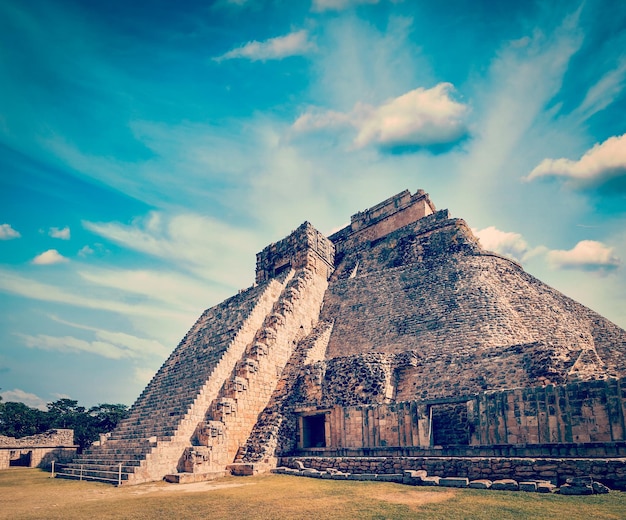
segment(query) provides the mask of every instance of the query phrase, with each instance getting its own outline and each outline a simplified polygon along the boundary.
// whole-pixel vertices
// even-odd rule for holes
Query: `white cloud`
[[[90,296],[85,296],[87,289],[82,286],[80,295],[49,284],[42,283],[32,279],[21,276],[9,270],[0,269],[0,290],[25,297],[39,300],[95,309],[99,309],[122,314],[128,316],[140,316],[154,318],[164,318],[176,320],[187,323],[189,319],[189,315],[181,313],[177,310],[151,304],[125,303],[120,299],[119,290],[116,293],[118,300],[108,299],[97,294]]]
[[[601,143],[597,144],[576,161],[564,158],[556,159],[545,159],[527,175],[526,180],[532,180],[542,177],[561,177],[571,182],[575,187],[588,188],[601,188],[608,185],[613,187],[620,191],[626,191],[626,134],[612,137]]]
[[[227,52],[221,56],[214,58],[214,60],[219,62],[225,60],[242,58],[252,61],[261,61],[282,59],[287,57],[305,54],[314,48],[306,30],[300,30],[287,35],[273,38],[261,42],[255,41],[251,41],[239,47]]]
[[[17,231],[9,224],[5,223],[0,225],[0,240],[8,240],[18,238],[22,235]]]
[[[134,368],[134,377],[137,382],[143,385],[147,385],[155,374],[155,370],[151,368],[139,367]]]
[[[4,402],[20,402],[30,407],[45,411],[47,411],[46,402],[41,398],[35,394],[25,392],[25,391],[16,388],[12,390],[1,392],[0,396],[2,396]]]
[[[249,250],[262,247],[257,234],[245,229],[237,229],[215,219],[195,214],[183,214],[170,217],[158,212],[152,212],[142,219],[137,219],[131,226],[118,223],[102,223],[84,222],[85,228],[125,247],[163,259],[175,262],[177,267],[189,268],[196,274],[223,284],[241,288],[245,280],[250,278],[255,253]]]
[[[578,269],[588,271],[597,271],[604,272],[618,268],[621,264],[621,260],[614,254],[614,249],[607,246],[601,242],[589,240],[584,240],[577,243],[573,249],[569,250],[554,250],[549,252],[547,256],[548,260],[553,267],[564,269]]]
[[[521,262],[529,252],[529,247],[527,243],[523,238],[521,234],[513,232],[507,232],[499,230],[493,226],[491,226],[479,231],[473,230],[474,234],[478,237],[482,246],[486,249],[514,259]]]
[[[319,12],[330,10],[336,10],[334,11],[344,10],[356,6],[365,4],[369,4],[371,5],[379,3],[379,0],[313,0],[312,6],[312,10]]]
[[[32,264],[37,265],[48,265],[62,263],[67,262],[70,260],[63,256],[55,249],[50,249],[36,256],[31,262]]]
[[[584,99],[575,112],[580,115],[585,119],[602,110],[614,102],[623,90],[626,77],[626,59],[622,59],[620,63],[616,67],[605,74],[589,89]]]
[[[99,341],[95,341],[91,342],[69,336],[56,337],[40,334],[36,336],[21,334],[15,334],[22,339],[24,344],[29,348],[33,348],[51,351],[58,351],[67,353],[86,352],[98,355],[111,359],[119,359],[127,357],[133,357],[132,352],[118,347],[110,343]]]
[[[82,257],[86,257],[90,255],[94,254],[94,249],[89,246],[90,245],[85,245],[78,251],[78,255]]]
[[[155,340],[140,338],[128,334],[78,326],[79,328],[94,330],[96,339],[92,342],[70,336],[52,336],[41,334],[34,336],[20,333],[15,335],[21,338],[27,347],[45,350],[69,353],[85,352],[101,356],[110,359],[135,358],[149,358],[154,356],[162,358],[169,353],[168,349]]]
[[[450,83],[441,83],[430,89],[418,88],[410,91],[396,98],[391,99],[377,107],[362,103],[357,104],[349,114],[333,111],[324,112],[313,110],[309,111],[299,117],[292,126],[294,132],[306,132],[351,125],[356,129],[357,134],[353,141],[355,148],[361,148],[371,144],[387,148],[414,146],[419,147],[429,147],[454,143],[466,135],[465,118],[468,112],[468,106],[451,99],[450,94],[454,89]]]
[[[80,270],[78,273],[80,277],[89,282],[102,286],[147,297],[151,301],[162,301],[166,303],[191,312],[195,312],[206,307],[209,299],[215,296],[215,290],[202,280],[176,273],[164,271],[108,269],[101,269],[97,270]]]
[[[59,323],[75,328],[94,332],[97,339],[103,341],[113,344],[130,351],[135,354],[127,357],[152,357],[150,356],[164,357],[171,351],[157,341],[152,339],[138,337],[130,334],[112,331],[71,322],[59,318],[51,314],[50,318]]]
[[[66,226],[66,227],[62,228],[52,227],[49,230],[49,236],[51,237],[60,239],[65,240],[69,240],[70,238],[70,228]]]

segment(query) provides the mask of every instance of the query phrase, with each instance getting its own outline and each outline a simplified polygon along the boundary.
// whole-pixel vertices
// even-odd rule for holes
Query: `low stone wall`
[[[71,429],[53,429],[41,434],[26,437],[18,438],[11,437],[0,435],[0,448],[37,447],[43,447],[74,446],[74,431]]]
[[[50,467],[52,461],[62,463],[69,462],[76,456],[77,448],[74,444],[74,433],[72,429],[59,429],[32,436],[19,438],[0,436],[0,469],[7,469],[14,465],[23,465],[29,467],[37,467],[46,468]]]
[[[297,457],[446,457],[541,458],[626,458],[626,441],[619,442],[575,443],[546,444],[455,446],[425,448],[419,447],[378,447],[356,448],[316,448],[298,449]]]
[[[281,457],[278,465],[294,468],[298,468],[297,461],[301,462],[305,467],[321,471],[329,468],[350,474],[396,474],[408,470],[424,470],[430,475],[437,475],[443,477],[465,477],[471,480],[482,479],[548,480],[557,485],[564,484],[568,478],[588,476],[612,489],[626,491],[626,458],[587,459],[534,458],[448,457]]]

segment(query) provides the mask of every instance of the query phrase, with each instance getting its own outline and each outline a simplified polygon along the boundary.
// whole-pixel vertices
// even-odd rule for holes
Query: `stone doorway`
[[[432,405],[430,410],[431,418],[432,445],[437,446],[466,445],[470,445],[470,424],[468,418],[467,402],[460,403],[449,403]]]
[[[318,414],[314,415],[302,416],[302,448],[322,448],[326,447],[326,414]]]
[[[32,451],[16,450],[10,452],[10,458],[9,467],[31,467]]]

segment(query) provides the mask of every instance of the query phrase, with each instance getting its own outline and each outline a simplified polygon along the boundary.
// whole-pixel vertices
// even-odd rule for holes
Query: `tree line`
[[[127,406],[122,404],[99,404],[88,409],[78,405],[78,401],[66,398],[61,399],[47,404],[47,411],[32,408],[21,402],[3,402],[0,396],[0,435],[19,438],[43,433],[51,429],[66,428],[74,430],[74,441],[79,447],[79,452],[88,447],[95,441],[99,439],[100,434],[112,431],[120,421],[128,416],[129,411]]]

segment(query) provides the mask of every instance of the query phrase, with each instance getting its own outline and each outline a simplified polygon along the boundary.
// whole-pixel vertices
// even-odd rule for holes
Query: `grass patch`
[[[36,469],[16,468],[0,472],[0,519],[153,519],[158,518],[230,520],[241,518],[268,519],[382,519],[427,518],[504,520],[509,519],[564,519],[572,520],[607,519],[623,520],[626,516],[626,493],[615,492],[588,497],[579,497],[513,492],[504,492],[464,489],[413,487],[398,484],[355,481],[334,481],[279,475],[264,475],[253,477],[226,477],[212,482],[178,485],[161,482],[118,488],[105,484],[48,478],[49,474]]]

